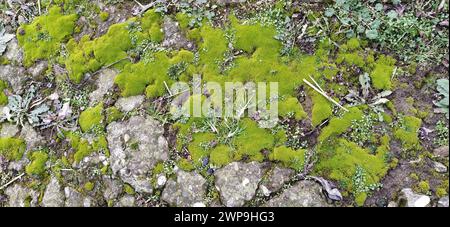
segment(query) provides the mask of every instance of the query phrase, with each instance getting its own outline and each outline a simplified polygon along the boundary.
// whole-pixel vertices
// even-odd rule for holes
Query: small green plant
[[[173,80],[178,80],[178,79],[186,70],[188,66],[189,65],[185,62],[180,62],[171,66],[168,70],[168,76]]]
[[[351,128],[352,130],[349,136],[351,141],[355,142],[356,143],[360,146],[362,146],[371,140],[374,133],[373,132],[373,127],[376,119],[371,115],[369,114],[370,115],[365,115],[361,118],[363,119],[352,120]]]
[[[447,125],[442,121],[438,121],[435,129],[437,135],[434,140],[434,144],[438,146],[448,146],[449,142],[449,130]]]
[[[18,125],[24,126],[25,123],[29,123],[33,126],[38,126],[42,124],[43,119],[49,111],[51,109],[42,101],[46,100],[35,100],[36,96],[37,89],[32,85],[31,86],[23,97],[19,95],[13,95],[8,97],[8,105],[4,108],[4,112],[0,117],[0,122],[7,121],[16,123]]]
[[[435,109],[435,112],[442,113],[446,114],[446,118],[449,119],[449,80],[447,79],[440,79],[436,81],[437,85],[437,88],[436,88],[439,93],[440,96],[442,96],[442,99],[438,101],[435,101],[434,103],[438,108]]]

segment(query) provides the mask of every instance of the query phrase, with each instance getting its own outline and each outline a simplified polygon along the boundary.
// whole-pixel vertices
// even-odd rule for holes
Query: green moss
[[[320,148],[318,162],[315,166],[315,170],[320,175],[339,182],[342,188],[354,195],[358,205],[363,205],[366,194],[379,187],[380,180],[384,177],[387,172],[389,167],[385,161],[386,154],[383,152],[373,154],[367,149],[361,148],[356,144],[343,139],[336,139],[334,142]]]
[[[101,12],[99,16],[102,22],[103,21],[104,22],[108,20],[109,18],[109,13],[107,12]]]
[[[337,58],[336,61],[338,64],[345,63],[346,63],[351,66],[356,66],[361,68],[365,66],[365,61],[363,56],[361,56],[361,54],[357,52],[354,52],[350,53],[339,53]]]
[[[440,198],[444,197],[444,196],[448,195],[448,193],[445,189],[441,188],[437,188],[439,189],[436,189],[436,195]]]
[[[157,164],[156,165],[153,169],[152,172],[155,176],[156,175],[162,173],[164,170],[164,163],[160,162]]]
[[[57,56],[61,48],[61,44],[65,42],[73,32],[75,27],[75,23],[77,19],[77,15],[73,14],[69,15],[63,15],[61,12],[61,8],[57,7],[53,7],[49,9],[49,14],[37,17],[31,24],[24,24],[20,26],[17,33],[17,37],[19,44],[24,50],[24,66],[31,66],[37,60],[43,59],[46,60]]]
[[[94,183],[90,182],[86,182],[84,185],[84,189],[87,191],[92,191],[94,189],[95,185]]]
[[[97,105],[97,106],[89,108],[84,111],[80,114],[79,120],[79,124],[83,132],[86,132],[97,126],[100,126],[102,123],[104,118],[102,114],[103,108],[103,103],[101,103]]]
[[[360,43],[358,39],[356,38],[352,38],[348,40],[346,45],[349,51],[351,51],[356,50],[360,48]]]
[[[0,138],[0,155],[4,156],[6,159],[11,160],[17,161],[21,159],[25,150],[26,146],[24,141],[21,139],[14,138],[8,137],[4,137]]]
[[[129,64],[127,51],[141,44],[145,41],[158,42],[162,42],[163,36],[160,26],[162,22],[161,16],[153,10],[149,10],[140,18],[130,18],[127,22],[111,25],[107,33],[99,38],[92,40],[87,36],[83,37],[78,43],[73,39],[68,42],[67,47],[69,55],[65,62],[71,80],[78,83],[84,78],[84,74],[90,72],[94,72],[98,70],[103,66],[107,66],[114,65],[117,69]]]
[[[203,158],[204,158],[208,157],[211,151],[211,144],[214,139],[215,139],[215,135],[212,133],[197,133],[192,136],[192,142],[188,145],[188,149],[189,151],[194,164],[200,165],[202,162]]]
[[[321,124],[324,120],[329,118],[332,114],[332,104],[326,98],[321,95],[317,93],[312,93],[311,97],[313,101],[312,118],[312,122],[313,126],[317,126]],[[316,91],[311,91],[314,92]]]
[[[135,193],[135,191],[133,187],[128,184],[124,184],[124,190],[126,194],[130,195],[134,195]]]
[[[7,83],[5,81],[1,80],[0,81],[0,106],[3,106],[8,104],[8,98],[5,93],[4,90],[8,88],[9,87]]]
[[[363,115],[363,112],[359,109],[357,107],[349,108],[349,112],[347,112],[341,117],[336,117],[331,119],[327,127],[324,128],[321,133],[318,139],[320,143],[321,142],[325,142],[328,139],[333,136],[337,136],[347,131],[348,128],[352,125],[352,121],[357,120],[361,120]]]
[[[281,47],[281,43],[274,39],[277,33],[275,27],[269,27],[263,26],[259,24],[249,25],[241,25],[235,17],[231,17],[232,25],[235,30],[235,47],[243,50],[248,53],[252,54],[258,49],[264,54],[269,54],[270,57],[277,57],[277,53]]]
[[[403,118],[403,119],[400,126],[395,130],[394,135],[396,139],[400,140],[404,149],[409,150],[416,150],[420,149],[420,142],[418,136],[418,131],[421,126],[422,122],[422,120],[418,118],[411,116],[407,116]]]
[[[75,133],[71,132],[66,134],[66,138],[70,141],[71,146],[75,153],[74,152],[73,158],[75,163],[77,163],[81,162],[84,158],[88,156],[94,152],[98,152],[102,151],[106,153],[106,156],[109,156],[109,152],[107,146],[107,141],[105,136],[101,136],[97,138],[90,144],[88,140]]]
[[[425,194],[429,193],[430,189],[429,183],[426,181],[423,181],[419,182],[418,186],[421,193],[425,193]]]
[[[360,193],[355,196],[355,201],[358,206],[363,206],[367,198],[367,193],[363,192],[364,193]]]
[[[419,180],[419,176],[415,173],[411,173],[410,176],[411,179],[418,181]]]
[[[214,166],[221,167],[228,164],[233,161],[232,160],[233,154],[231,148],[225,145],[219,145],[212,150],[210,154],[210,161]]]
[[[388,90],[392,88],[392,85],[391,78],[394,71],[395,67],[396,60],[388,56],[382,55],[378,58],[378,59],[375,64],[375,67],[372,73],[370,74],[374,88],[384,90]]]
[[[278,112],[280,116],[284,117],[288,117],[292,116],[296,119],[299,120],[304,119],[307,115],[307,114],[303,109],[302,105],[299,103],[298,99],[293,97],[290,97],[285,100],[280,102],[278,108]]]
[[[31,163],[26,166],[25,170],[28,175],[41,175],[45,170],[45,165],[47,161],[49,158],[48,154],[44,151],[36,151],[38,152],[33,152],[31,156]]]
[[[0,65],[8,65],[12,63],[5,57],[0,56]]]
[[[108,124],[112,122],[116,121],[122,118],[123,117],[123,113],[117,108],[115,107],[111,107],[106,109],[106,121]]]
[[[184,30],[188,29],[191,19],[187,14],[183,13],[177,13],[176,16],[176,18],[179,24],[180,28]]]
[[[264,157],[261,151],[265,149],[271,150],[273,148],[275,141],[274,135],[273,135],[265,129],[259,128],[258,124],[250,119],[244,118],[241,123],[244,130],[240,135],[235,138],[234,143],[237,149],[234,159],[236,160],[240,160],[245,157],[247,157],[253,161],[263,161]]]
[[[185,171],[191,171],[195,169],[195,167],[192,162],[186,159],[180,159],[177,164],[177,166],[181,169]]]
[[[154,61],[147,63],[143,62],[127,65],[121,73],[116,77],[115,82],[120,88],[122,96],[126,97],[131,96],[139,95],[145,92],[148,98],[154,98],[163,95],[166,91],[164,81],[170,87],[175,81],[169,77],[168,70],[174,64],[182,62],[191,63],[194,59],[194,54],[191,52],[182,50],[178,52],[171,58],[168,57],[166,53],[162,52],[155,53],[154,57]]]
[[[302,149],[296,150],[283,146],[282,147],[278,147],[274,149],[274,151],[270,154],[269,159],[273,161],[277,161],[282,163],[281,164],[285,167],[291,168],[297,171],[299,171],[303,170],[305,158],[305,153],[306,151]]]

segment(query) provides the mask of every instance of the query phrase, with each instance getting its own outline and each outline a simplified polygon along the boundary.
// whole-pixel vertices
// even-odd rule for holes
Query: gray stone
[[[317,183],[313,181],[306,181],[301,181],[289,188],[276,197],[273,198],[266,203],[265,206],[272,207],[326,207],[330,206],[327,202],[325,197],[322,191],[322,187]]]
[[[22,85],[24,81],[27,77],[25,74],[25,72],[24,68],[10,65],[0,65],[0,78],[1,80],[9,82],[13,91],[13,93],[17,93],[21,91],[22,89]]]
[[[27,70],[30,75],[35,78],[41,75],[47,70],[48,66],[48,62],[46,61],[40,61],[38,62]]]
[[[225,5],[236,4],[244,3],[248,0],[216,0],[217,4],[221,5]]]
[[[188,207],[199,206],[199,204],[203,204],[203,202],[206,192],[206,181],[200,174],[193,172],[187,172],[179,170],[176,175],[177,179],[175,181],[171,179],[167,182],[162,195],[161,199],[167,202],[172,206],[184,207]]]
[[[114,81],[116,77],[118,74],[117,70],[113,69],[103,69],[99,74],[99,76],[96,83],[97,87],[97,89],[90,94],[90,101],[91,105],[96,104],[94,103],[100,102],[107,93],[110,92],[114,85]]]
[[[266,182],[265,182],[260,186],[264,186],[267,190],[271,192],[275,192],[282,188],[283,185],[293,176],[295,172],[291,169],[285,168],[281,168],[277,166],[276,166],[271,173]]]
[[[216,176],[215,184],[221,196],[222,201],[226,207],[238,207],[244,205],[246,201],[248,201],[252,199],[256,193],[256,190],[263,174],[263,172],[261,168],[261,164],[254,162],[248,163],[234,162],[220,169],[215,172],[215,178]]]
[[[114,122],[108,125],[107,130],[107,134],[108,145],[111,155],[109,161],[113,173],[120,176],[123,181],[130,184],[138,192],[152,193],[151,176],[151,172],[157,163],[168,159],[168,145],[166,140],[163,135],[164,130],[160,123],[150,118],[146,118],[139,116],[135,116],[124,122]]]
[[[444,146],[437,148],[433,150],[433,154],[440,157],[448,157],[449,155],[449,146]]]
[[[123,97],[118,99],[115,105],[118,109],[124,112],[129,112],[140,106],[143,102],[145,98],[145,96],[141,95],[139,96],[134,96],[123,98]]]
[[[122,193],[123,189],[123,183],[122,185],[120,181],[110,178],[112,177],[107,176],[103,176],[103,180],[105,188],[103,194],[103,198],[104,196],[105,200],[111,200],[116,198]]]
[[[18,42],[16,38],[14,38],[9,42],[8,43],[7,48],[5,54],[4,52],[4,57],[10,61],[13,62],[21,63],[23,59],[23,53],[21,49],[18,44]]]
[[[158,188],[162,188],[166,183],[167,181],[167,177],[163,174],[159,174],[157,178],[157,186]]]
[[[194,43],[185,38],[180,30],[178,22],[174,21],[171,18],[167,17],[164,20],[163,26],[163,30],[165,35],[162,45],[166,47],[172,48],[177,50],[181,49],[192,50],[195,48]]]
[[[69,187],[66,187],[64,190],[66,199],[65,202],[65,206],[68,207],[84,207],[84,199],[82,195],[74,189]]]
[[[429,206],[431,200],[429,196],[414,193],[412,189],[408,188],[406,188],[401,190],[399,197],[399,203],[398,201],[399,206],[404,207],[425,207]]]
[[[29,206],[33,207],[37,206],[38,198],[38,193],[28,188],[20,186],[19,184],[13,184],[15,185],[9,187],[5,190],[5,194],[7,195],[9,199],[8,204],[9,207],[24,207]]]
[[[437,162],[433,162],[433,166],[436,172],[441,173],[446,173],[448,169],[444,164]]]
[[[442,198],[438,201],[438,207],[449,207],[449,196],[446,196]]]
[[[0,137],[13,137],[19,132],[19,128],[14,124],[9,123],[5,123],[1,125],[1,128]]]
[[[47,207],[60,207],[64,206],[64,195],[61,190],[61,187],[58,181],[55,177],[52,177],[49,184],[48,184],[43,196],[42,201],[42,206]]]
[[[134,207],[135,205],[135,198],[133,196],[129,195],[124,195],[126,196],[122,197],[116,205],[116,207]]]
[[[33,127],[28,124],[25,124],[22,128],[20,135],[21,138],[25,140],[27,146],[27,150],[31,150],[35,148],[43,143],[44,139],[41,135],[37,133]]]

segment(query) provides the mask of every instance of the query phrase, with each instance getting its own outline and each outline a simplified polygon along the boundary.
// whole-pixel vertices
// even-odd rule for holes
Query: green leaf
[[[367,38],[373,40],[377,38],[378,38],[378,31],[376,30],[371,29],[373,30],[366,30],[366,32],[365,33]]]
[[[327,17],[331,17],[335,14],[335,10],[332,8],[327,8],[325,11],[325,16]]]

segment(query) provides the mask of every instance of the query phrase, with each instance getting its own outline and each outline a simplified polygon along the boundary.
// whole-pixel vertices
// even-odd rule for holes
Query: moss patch
[[[395,130],[394,135],[396,139],[400,140],[404,149],[409,150],[416,150],[420,149],[420,142],[418,136],[418,132],[421,126],[422,122],[422,120],[418,118],[411,116],[407,116],[400,120],[401,121],[399,127]]]
[[[270,156],[269,155],[270,160],[275,161],[281,162],[281,164],[285,167],[291,168],[297,171],[299,171],[303,170],[305,158],[305,153],[306,151],[302,149],[296,150],[283,146],[282,147],[278,147],[274,149]]]
[[[104,118],[102,114],[103,110],[103,104],[101,103],[96,106],[91,108],[87,109],[80,114],[79,120],[79,124],[83,132],[86,132],[92,129],[97,126],[100,126],[102,123]]]
[[[0,139],[0,154],[9,160],[12,160],[17,161],[21,159],[26,148],[25,142],[21,139],[7,137],[3,137],[1,138]]]
[[[25,170],[28,175],[41,175],[45,170],[45,165],[47,161],[49,158],[48,154],[44,151],[36,151],[31,154],[31,162],[30,164],[26,166]]]
[[[74,31],[77,15],[73,14],[67,15],[62,15],[60,7],[50,7],[48,15],[38,17],[30,24],[24,24],[20,26],[17,33],[17,37],[19,44],[24,50],[24,62],[25,66],[30,66],[37,60],[47,60],[58,55],[61,49],[61,44],[68,40],[70,36]]]

